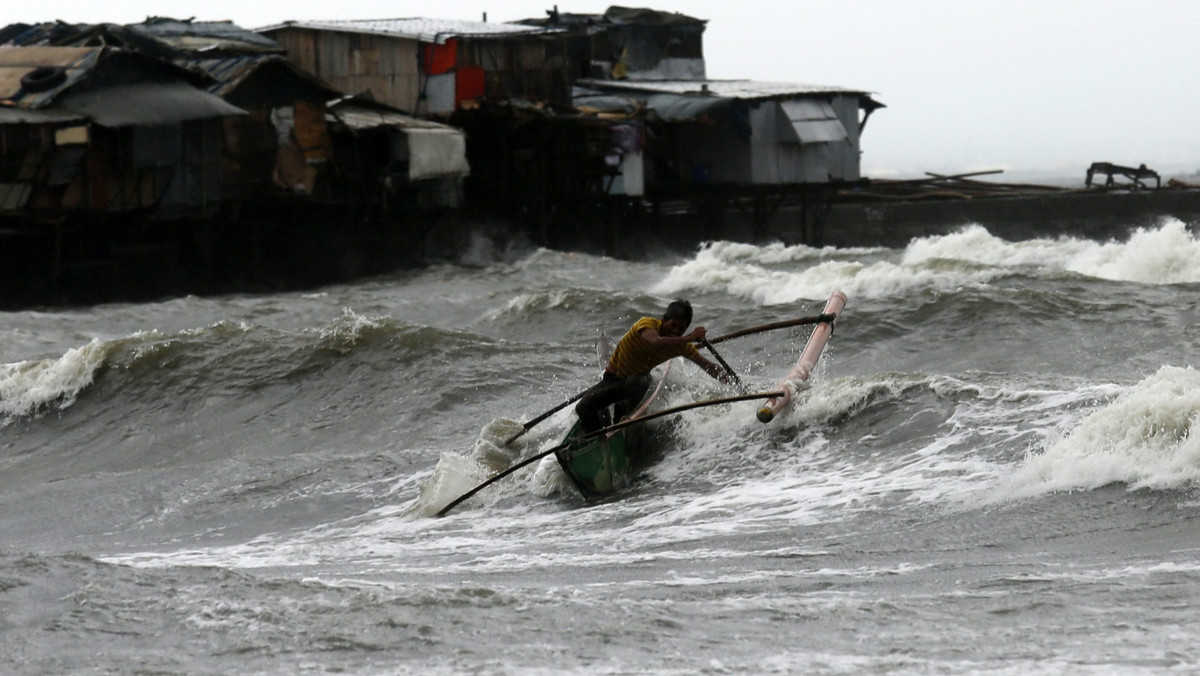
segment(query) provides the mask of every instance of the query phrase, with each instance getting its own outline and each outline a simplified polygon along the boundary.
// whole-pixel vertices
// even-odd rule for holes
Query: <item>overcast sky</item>
[[[878,177],[1004,169],[1008,177],[1083,176],[1092,161],[1148,166],[1168,175],[1200,171],[1200,0],[747,0],[697,0],[689,2],[620,3],[682,13],[709,20],[704,39],[708,77],[833,85],[867,90],[888,107],[873,114],[862,140],[864,171]],[[435,2],[294,0],[275,2],[256,0],[126,0],[109,5],[92,0],[58,0],[52,3],[10,2],[2,14],[9,23],[50,21],[136,23],[150,16],[232,21],[249,29],[288,20],[429,17],[500,21],[542,16],[556,4],[564,12],[601,13],[612,3],[583,0],[574,3],[521,0],[439,0]]]

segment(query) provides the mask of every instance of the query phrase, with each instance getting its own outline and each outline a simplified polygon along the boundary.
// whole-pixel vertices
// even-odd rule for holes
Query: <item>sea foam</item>
[[[1096,488],[1113,483],[1125,483],[1129,488],[1173,489],[1193,486],[1200,482],[1200,437],[1191,433],[1200,423],[1200,373],[1191,367],[1164,366],[1104,407],[1083,418],[1064,436],[1040,452],[1030,453],[1012,476],[1008,490],[1017,498],[1049,492]]]
[[[1158,229],[1138,229],[1127,242],[1096,244],[1078,253],[1066,266],[1069,270],[1098,278],[1154,284],[1200,283],[1200,241],[1188,231],[1184,223],[1175,219],[1167,219]]]

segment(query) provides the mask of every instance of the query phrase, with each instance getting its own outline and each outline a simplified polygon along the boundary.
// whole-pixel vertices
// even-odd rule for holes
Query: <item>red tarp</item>
[[[457,63],[457,52],[458,38],[449,38],[445,44],[426,44],[424,58],[426,75],[439,75],[451,71]]]
[[[485,73],[482,67],[474,66],[465,66],[458,69],[456,76],[456,83],[455,100],[456,108],[463,101],[482,97],[485,93]]]

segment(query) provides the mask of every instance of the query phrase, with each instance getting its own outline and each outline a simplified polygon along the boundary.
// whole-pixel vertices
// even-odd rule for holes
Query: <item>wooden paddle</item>
[[[708,349],[724,369],[735,385],[741,394],[745,394],[747,390],[744,384],[736,373],[712,345],[707,339],[700,339],[699,343]]]
[[[525,423],[522,430],[516,433],[505,440],[504,445],[507,446],[530,430],[530,429],[560,410],[582,398],[588,390],[584,390],[542,414]]]
[[[485,481],[457,498],[437,512],[436,516],[442,517],[454,507],[468,499],[486,487],[532,463],[582,440],[593,438],[664,416],[700,407],[731,403],[761,398],[781,396],[783,392],[764,392],[695,402],[659,411],[636,419],[623,421],[590,433],[573,438],[546,451],[541,452],[519,462]]]
[[[522,430],[505,440],[504,445],[507,446],[530,430],[530,429],[560,410],[582,398],[589,391],[585,389],[571,398],[525,423]],[[608,357],[612,350],[609,341],[608,337],[602,327],[596,345],[597,354],[601,371],[603,371],[607,363]]]

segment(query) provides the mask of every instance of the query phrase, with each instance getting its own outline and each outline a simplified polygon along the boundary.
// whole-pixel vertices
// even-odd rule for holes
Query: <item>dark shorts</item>
[[[582,431],[588,433],[604,427],[606,423],[601,416],[603,410],[612,404],[614,408],[612,420],[617,421],[634,411],[644,396],[651,381],[649,373],[637,374],[622,379],[606,371],[601,381],[587,391],[578,403],[575,409],[580,419]]]

